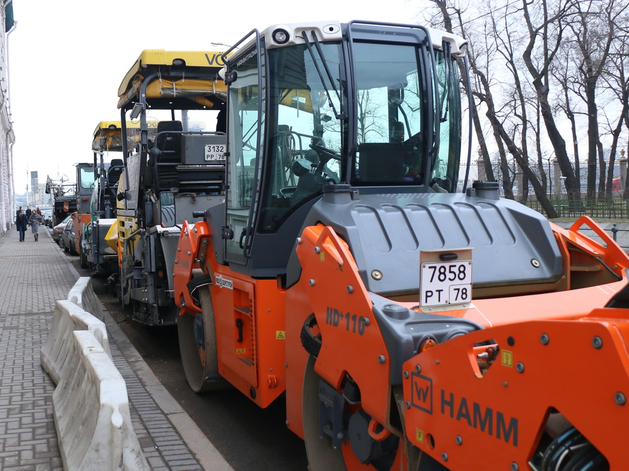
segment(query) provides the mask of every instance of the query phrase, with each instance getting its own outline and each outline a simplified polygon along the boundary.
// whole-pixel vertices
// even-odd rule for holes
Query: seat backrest
[[[107,180],[109,187],[115,187],[118,182],[123,170],[123,161],[120,159],[112,159],[109,167],[107,171]]]
[[[404,181],[404,177],[407,169],[405,163],[406,157],[409,151],[406,147],[401,144],[381,143],[363,143],[358,147],[359,155],[359,175],[362,183],[400,183]]]
[[[159,121],[157,127],[157,135],[155,144],[158,149],[162,151],[162,160],[166,159],[171,160],[173,155],[178,157],[180,154],[181,133],[183,129],[181,121]]]

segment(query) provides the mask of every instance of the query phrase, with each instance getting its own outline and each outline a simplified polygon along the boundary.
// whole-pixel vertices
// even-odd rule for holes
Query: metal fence
[[[616,219],[624,219],[629,218],[629,200],[620,198],[615,198],[610,201],[582,200],[580,204],[576,204],[567,200],[550,200],[560,218],[576,218],[585,215],[595,218]],[[532,200],[524,203],[529,207],[539,212],[544,214],[541,204],[536,200]]]

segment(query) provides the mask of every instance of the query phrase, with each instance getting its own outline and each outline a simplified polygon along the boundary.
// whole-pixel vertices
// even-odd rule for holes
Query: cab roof
[[[148,49],[143,51],[125,76],[118,90],[118,108],[123,108],[130,104],[139,101],[139,90],[144,79],[155,73],[159,74],[147,86],[146,100],[151,103],[151,107],[162,108],[170,108],[173,101],[177,101],[186,97],[190,103],[195,103],[191,108],[211,108],[218,102],[223,101],[227,88],[217,72],[224,66],[221,51],[168,51],[161,49]]]
[[[101,146],[106,150],[116,152],[122,152],[122,130],[120,121],[101,121],[96,127],[93,133],[92,150],[99,153]],[[131,147],[136,140],[140,126],[140,121],[127,121],[126,126],[128,130],[135,130],[128,133],[128,140]],[[149,129],[156,129],[158,121],[151,120],[146,122]]]
[[[340,41],[342,38],[342,32],[344,23],[337,21],[318,21],[316,22],[308,22],[272,25],[266,28],[260,33],[265,39],[267,48],[279,47],[289,44],[303,44],[304,42],[302,35],[305,31],[309,32],[314,31],[320,41]],[[451,52],[454,56],[461,57],[465,55],[465,51],[467,40],[455,34],[433,28],[422,26],[428,33],[429,38],[432,43],[433,48],[440,50],[443,46],[443,41],[449,42],[451,47]],[[399,28],[419,28],[421,25],[409,24],[380,23],[369,21],[355,20],[350,23],[365,26]],[[280,44],[276,42],[273,32],[280,30],[286,33],[286,40]],[[251,39],[238,48],[239,50],[246,49],[254,41]]]

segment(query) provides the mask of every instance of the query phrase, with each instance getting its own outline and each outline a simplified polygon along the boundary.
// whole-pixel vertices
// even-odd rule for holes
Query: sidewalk
[[[40,364],[40,350],[49,332],[56,300],[65,299],[79,275],[52,239],[46,228],[40,228],[39,242],[34,242],[32,233],[28,232],[23,243],[19,242],[18,233],[13,229],[0,238],[0,397],[0,470],[41,471],[63,470],[52,412],[52,396],[55,386]],[[114,362],[126,382],[134,430],[152,469],[158,471],[230,470],[230,467],[179,405],[159,382],[114,321],[106,314],[106,323]]]

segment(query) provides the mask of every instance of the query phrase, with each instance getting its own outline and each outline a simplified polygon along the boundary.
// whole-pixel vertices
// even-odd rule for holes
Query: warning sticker
[[[285,340],[286,337],[285,332],[286,331],[276,331],[276,339],[279,340]]]
[[[505,350],[502,350],[502,355],[501,362],[503,366],[509,367],[513,367],[513,352]]]

